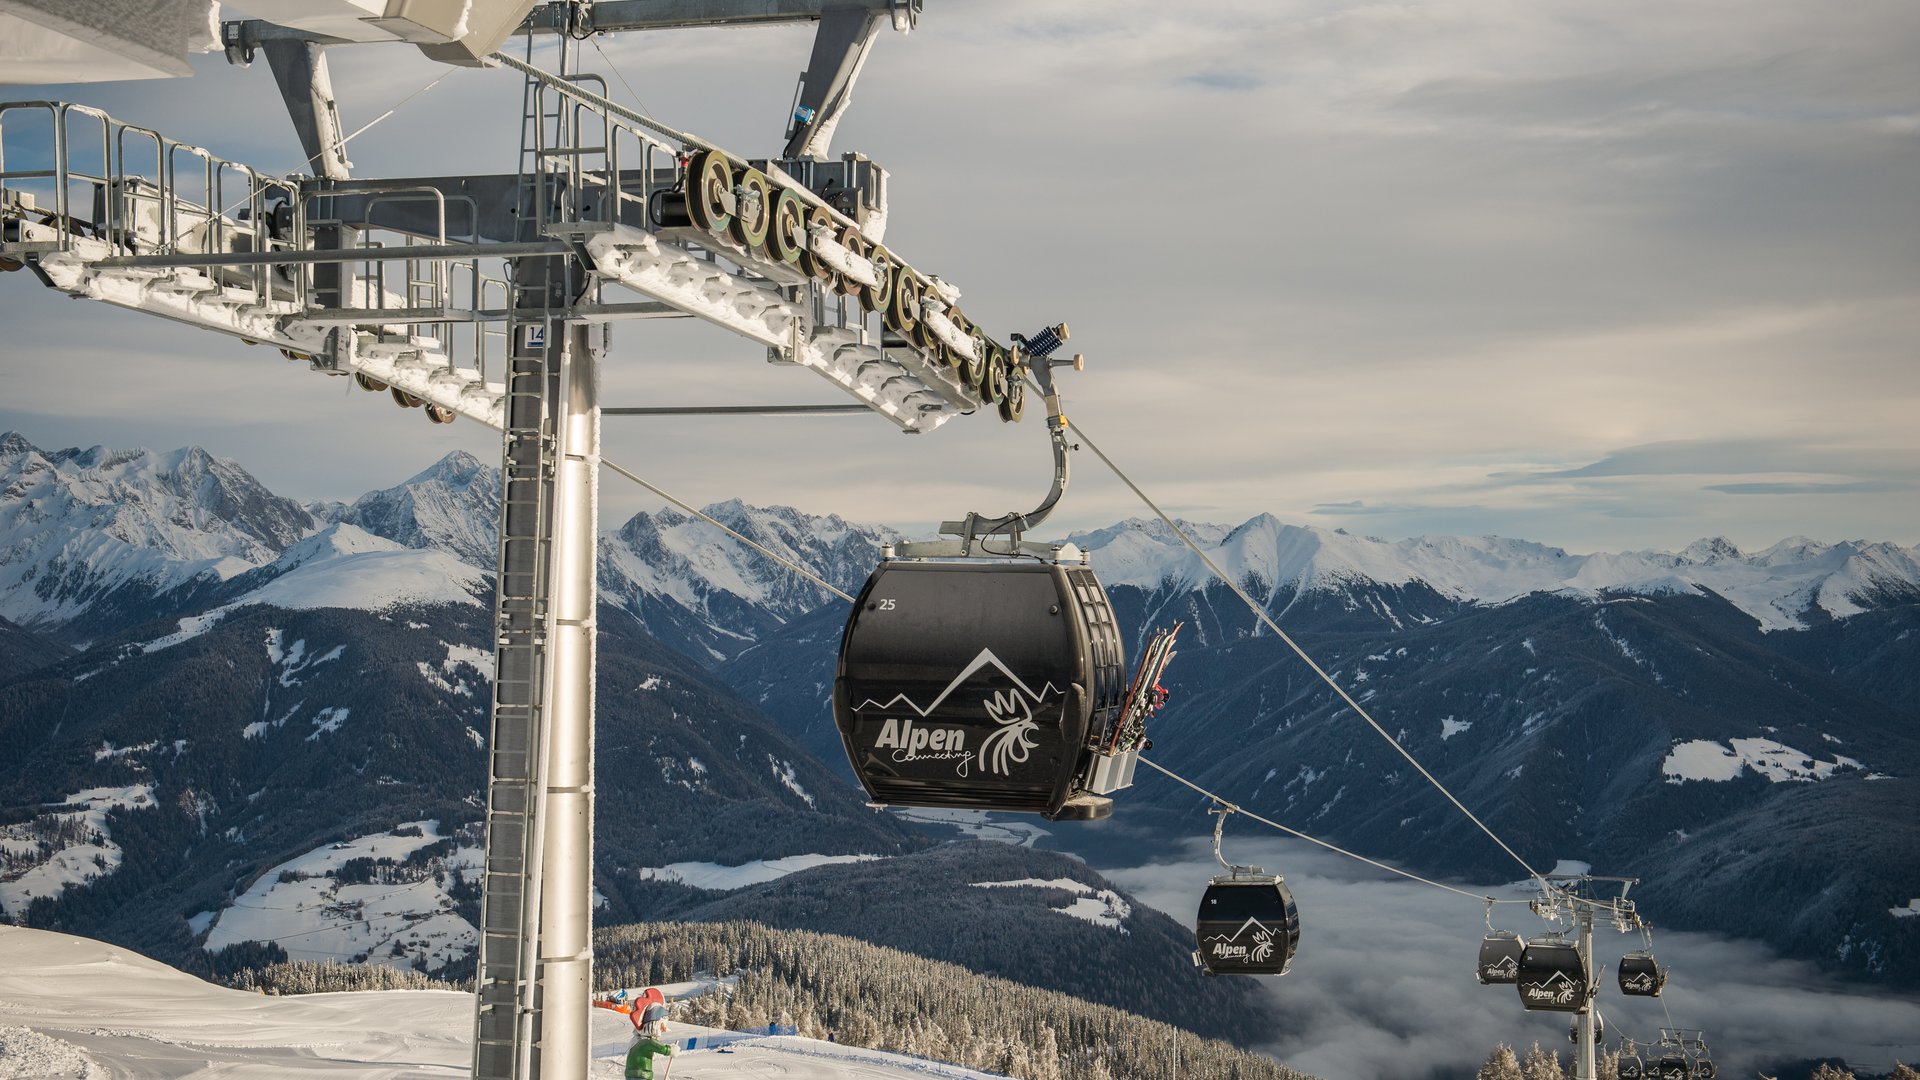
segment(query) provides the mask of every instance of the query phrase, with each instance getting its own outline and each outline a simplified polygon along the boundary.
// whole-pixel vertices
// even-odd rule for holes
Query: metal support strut
[[[960,535],[962,554],[971,554],[977,539],[1004,534],[1018,544],[1023,533],[1044,521],[1063,496],[1069,481],[1069,450],[1074,448],[1067,440],[1068,425],[1052,370],[1056,366],[1084,370],[1084,358],[1077,354],[1070,360],[1054,360],[1049,357],[1069,336],[1067,324],[1063,323],[1045,329],[1030,339],[1018,334],[1012,335],[1021,361],[1043,398],[1055,471],[1049,492],[1034,510],[991,518],[970,512],[964,520],[942,522],[942,534]],[[1019,377],[1021,368],[1015,367],[1015,378]]]

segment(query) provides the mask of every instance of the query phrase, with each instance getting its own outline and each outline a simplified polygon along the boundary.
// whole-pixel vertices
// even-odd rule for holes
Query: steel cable
[[[1552,894],[1560,891],[1492,830],[1427,769],[1275,622],[1257,602],[1213,561],[1200,546],[1104,453],[1079,424],[1071,423],[1072,429],[1092,452],[1151,510],[1185,543],[1212,573],[1228,586],[1273,633],[1357,714],[1437,790],[1547,890]]]

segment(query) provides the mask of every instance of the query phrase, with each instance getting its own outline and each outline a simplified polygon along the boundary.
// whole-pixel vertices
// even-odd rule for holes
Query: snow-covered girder
[[[885,171],[865,159],[738,161],[692,136],[679,148],[585,90],[542,84],[574,105],[603,109],[608,143],[594,156],[559,147],[534,232],[523,217],[520,179],[511,175],[391,179],[282,179],[125,125],[85,107],[49,102],[0,105],[0,259],[32,265],[44,282],[65,292],[168,317],[311,358],[316,369],[357,372],[365,358],[400,351],[450,371],[486,372],[488,351],[511,325],[504,262],[518,257],[576,253],[599,283],[576,314],[591,321],[681,314],[702,318],[768,348],[771,359],[810,368],[907,432],[924,432],[1015,392],[1017,360],[963,319],[951,284],[922,277],[881,245],[887,214]],[[408,395],[477,419],[489,415],[469,388],[448,394],[445,378],[407,386]],[[76,146],[114,147],[98,175],[74,166]],[[597,294],[614,284],[647,298],[635,304]],[[36,136],[56,147],[25,169]],[[699,187],[698,163],[728,183]],[[385,370],[372,376],[395,387],[409,380]],[[709,205],[687,208],[690,191]]]

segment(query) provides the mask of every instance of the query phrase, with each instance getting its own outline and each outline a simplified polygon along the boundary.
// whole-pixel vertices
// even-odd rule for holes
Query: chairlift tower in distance
[[[228,59],[243,64],[264,54],[308,158],[299,175],[275,175],[71,102],[0,102],[0,270],[25,270],[53,289],[265,345],[323,375],[343,376],[441,424],[461,416],[502,430],[502,471],[482,910],[476,977],[473,1073],[479,1080],[580,1080],[590,1069],[595,568],[601,409],[598,378],[613,322],[693,316],[765,347],[769,361],[808,368],[909,435],[928,432],[965,413],[1020,419],[1029,381],[1043,388],[1057,451],[1064,427],[1045,349],[993,335],[962,312],[960,290],[885,247],[886,170],[859,154],[825,155],[864,59],[882,30],[914,27],[921,0],[606,0],[535,5],[531,0],[471,0],[468,19],[435,24],[441,6],[404,0],[261,1],[286,23],[234,22],[221,27]],[[366,178],[352,175],[327,73],[327,50],[372,41],[408,42],[444,62],[512,68],[524,79],[517,168],[497,175]],[[813,21],[817,35],[774,157],[748,158],[615,103],[600,77],[577,70],[580,40],[600,32]],[[550,71],[533,63],[535,41],[555,43],[559,62]]]

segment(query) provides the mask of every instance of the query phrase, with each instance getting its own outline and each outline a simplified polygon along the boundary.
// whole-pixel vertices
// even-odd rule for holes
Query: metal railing
[[[85,240],[101,242],[110,254],[251,254],[296,250],[303,233],[297,184],[79,104],[45,101],[0,103],[0,187],[8,192],[9,215],[15,219],[8,239],[25,250],[71,253]],[[209,276],[225,287],[249,290],[261,299],[304,299],[302,276],[278,272],[266,261],[208,269]]]

